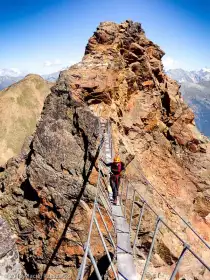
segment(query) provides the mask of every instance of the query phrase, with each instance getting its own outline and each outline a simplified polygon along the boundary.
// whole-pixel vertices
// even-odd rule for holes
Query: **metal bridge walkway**
[[[125,185],[122,189],[121,194],[120,205],[115,206],[111,202],[111,191],[109,185],[109,171],[107,167],[103,166],[99,159],[98,168],[98,179],[96,196],[93,205],[92,215],[88,234],[87,241],[84,245],[84,255],[77,276],[77,280],[89,279],[90,272],[94,272],[97,280],[103,280],[105,275],[101,272],[96,260],[91,250],[91,236],[93,229],[93,225],[95,225],[100,239],[103,245],[105,253],[109,261],[109,266],[113,273],[108,279],[113,279],[137,280],[137,275],[133,259],[139,240],[141,239],[140,234],[143,218],[148,212],[152,213],[155,219],[155,226],[152,235],[152,241],[149,250],[145,256],[143,269],[138,276],[138,279],[144,280],[151,279],[149,270],[148,270],[160,227],[164,227],[179,241],[180,247],[180,255],[171,267],[171,271],[168,275],[168,280],[175,280],[181,264],[187,252],[203,266],[204,272],[208,274],[206,279],[210,279],[210,268],[209,259],[203,259],[189,243],[176,232],[176,228],[171,228],[165,218],[160,216],[158,212],[133,185],[126,177]],[[112,161],[113,152],[111,126],[109,121],[101,121],[101,133],[102,137],[99,146],[100,153],[98,157],[106,162]],[[191,231],[201,244],[201,248],[205,248],[210,254],[210,245],[196,231],[166,200],[150,183],[145,177],[145,181],[148,188],[152,188],[163,200],[166,204],[169,210],[176,214],[187,229]],[[105,214],[109,219],[117,235],[113,237],[102,214],[100,207],[106,212]],[[117,266],[110,253],[110,244],[117,260]],[[102,231],[99,219],[100,218],[106,231],[106,237]],[[131,246],[131,229],[135,236]],[[126,220],[125,215],[128,216],[129,226]],[[114,240],[117,240],[116,245]],[[90,268],[90,263],[93,266]],[[88,257],[90,261],[87,261]]]
[[[129,226],[123,214],[121,203],[118,202],[118,205],[111,205],[112,211],[112,215],[114,219],[115,224],[115,228],[117,236],[117,249],[116,247],[117,261],[118,275],[120,280],[122,279],[137,280],[136,271],[133,258],[132,250],[130,242],[130,235]],[[113,152],[111,135],[110,126],[106,130],[107,122],[102,122],[101,125],[105,131],[104,136],[104,149],[105,151],[104,156],[107,163],[113,161]],[[112,194],[111,190],[109,185],[108,191],[109,189],[109,197],[111,198]]]
[[[131,245],[130,242],[130,237],[129,226],[125,218],[124,217],[121,206],[114,206],[113,204],[112,209],[112,213],[114,218],[117,236],[117,265],[119,277],[120,280],[122,279],[137,280],[136,269],[134,263]]]

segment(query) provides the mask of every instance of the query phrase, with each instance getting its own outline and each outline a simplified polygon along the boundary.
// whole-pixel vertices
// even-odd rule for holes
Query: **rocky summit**
[[[209,262],[210,255],[184,224],[180,224],[179,218],[145,182],[143,174],[164,197],[209,243],[210,238],[210,147],[208,139],[201,135],[195,125],[193,112],[184,102],[179,91],[179,85],[164,73],[161,59],[164,54],[160,47],[145,37],[145,33],[140,24],[129,21],[119,24],[108,22],[101,23],[88,42],[82,61],[66,70],[61,72],[56,84],[46,98],[40,121],[32,139],[22,150],[22,155],[10,160],[0,174],[1,192],[0,201],[2,217],[8,221],[12,230],[18,237],[16,242],[24,272],[30,274],[48,273],[53,275],[67,273],[70,279],[76,279],[77,271],[84,252],[83,245],[86,241],[91,215],[91,207],[95,192],[97,177],[97,159],[100,136],[98,116],[111,119],[115,153],[119,153],[127,167],[127,175],[139,191],[143,192],[159,213],[168,219],[168,223],[191,245],[202,258]],[[160,237],[155,245],[151,268],[152,279],[166,279],[181,251],[180,245],[166,229],[161,229]],[[193,279],[209,279],[201,264],[190,255],[185,258],[179,272],[180,278]],[[142,262],[151,240],[154,225],[153,216],[144,217],[142,229],[145,233],[138,247],[137,269],[141,270]],[[97,234],[93,234],[92,243],[92,252],[96,258],[104,251]]]

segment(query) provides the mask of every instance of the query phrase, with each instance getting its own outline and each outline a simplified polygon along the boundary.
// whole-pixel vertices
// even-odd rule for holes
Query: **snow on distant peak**
[[[170,76],[170,77],[181,83],[185,82],[198,83],[203,82],[210,81],[210,68],[205,67],[197,71],[188,71],[181,69],[171,69],[165,72]]]
[[[17,68],[10,68],[10,70],[14,73],[18,75],[21,75],[23,73]]]
[[[210,68],[207,68],[205,67],[200,70],[204,72],[209,72],[210,74]]]
[[[16,68],[10,68],[6,69],[0,69],[0,76],[3,76],[16,77],[24,75],[23,72]]]

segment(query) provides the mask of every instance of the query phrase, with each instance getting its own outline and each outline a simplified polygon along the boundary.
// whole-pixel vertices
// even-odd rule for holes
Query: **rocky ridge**
[[[47,82],[38,75],[27,75],[24,79],[13,85],[5,89],[0,92],[0,118],[1,122],[0,131],[0,166],[3,166],[11,157],[16,156],[20,153],[22,145],[27,137],[31,136],[34,132],[38,121],[40,117],[43,106],[46,96],[50,93],[50,89],[53,84]]]
[[[67,273],[74,280],[83,252],[83,245],[87,235],[88,224],[90,220],[91,203],[94,193],[97,174],[97,163],[93,164],[96,158],[99,141],[99,124],[98,111],[103,118],[111,117],[115,151],[120,153],[127,166],[127,175],[146,196],[184,239],[208,262],[209,254],[187,228],[181,224],[179,220],[155,193],[145,186],[141,173],[145,174],[162,195],[187,219],[208,242],[210,238],[210,226],[209,217],[210,209],[209,190],[210,171],[210,153],[208,140],[200,134],[195,125],[193,112],[184,102],[179,91],[179,85],[164,74],[161,59],[164,54],[160,47],[147,39],[140,24],[127,21],[121,24],[109,22],[101,23],[94,34],[89,40],[83,60],[79,63],[60,73],[58,80],[51,93],[46,99],[40,122],[32,140],[22,152],[22,156],[8,162],[7,167],[1,174],[1,185],[2,193],[0,201],[2,216],[7,219],[18,236],[17,244],[21,261],[27,273],[36,274],[47,270],[50,274]],[[154,251],[152,275],[149,279],[164,279],[172,268],[179,255],[181,247],[166,230],[162,229]],[[180,278],[187,275],[188,279],[208,279],[207,272],[189,256],[180,271]],[[139,241],[139,256],[144,259],[150,243],[155,219],[149,214],[143,220],[142,231],[146,234]],[[93,254],[97,257],[104,252],[95,233],[92,240],[94,249]]]

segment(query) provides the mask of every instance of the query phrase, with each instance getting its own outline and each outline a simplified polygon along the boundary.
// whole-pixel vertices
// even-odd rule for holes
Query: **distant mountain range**
[[[0,69],[0,76],[16,77],[23,76],[24,76],[24,73],[22,72],[18,69],[14,68],[9,68],[11,69]]]
[[[1,90],[19,81],[25,77],[27,73],[21,72],[17,69],[13,68],[9,69],[0,69],[0,90]],[[42,77],[46,80],[51,82],[55,82],[56,81],[58,77],[60,72],[56,72],[51,74],[46,75],[42,75]]]
[[[196,123],[200,131],[206,136],[210,137],[210,69],[204,68],[198,71],[186,71],[182,69],[171,69],[166,72],[170,77],[176,80],[181,86],[181,91],[184,99],[193,110],[194,110]]]
[[[1,90],[9,86],[14,83],[15,83],[23,78],[23,76],[17,77],[4,76],[0,76],[0,90]]]
[[[210,137],[210,68],[204,68],[198,71],[188,71],[181,69],[171,69],[166,72],[169,76],[178,82],[181,86],[181,91],[184,99],[188,104],[194,110],[196,123],[200,131],[207,136]],[[25,74],[16,69],[12,68],[13,69],[0,69],[0,90],[9,86],[15,83],[24,78]],[[41,75],[44,79],[51,82],[55,82],[58,77],[60,72],[56,72],[51,74],[45,75]]]
[[[58,79],[60,71],[52,73],[51,74],[43,75],[42,76],[44,79],[50,82],[54,82]]]
[[[186,82],[193,83],[199,83],[207,81],[210,81],[210,68],[202,68],[201,70],[197,71],[186,71],[182,69],[171,69],[167,71],[167,74],[180,83]]]

